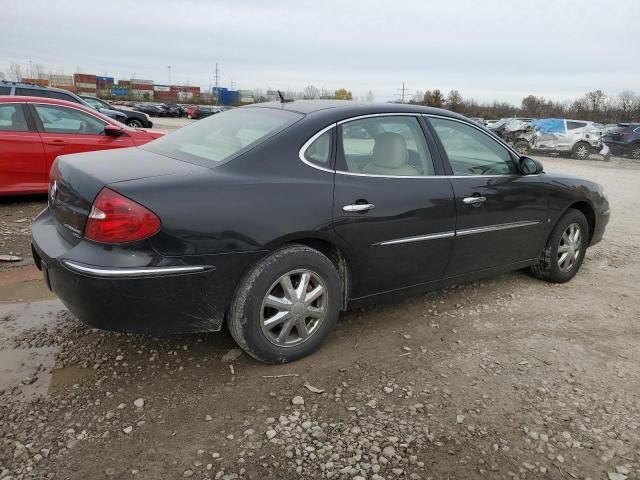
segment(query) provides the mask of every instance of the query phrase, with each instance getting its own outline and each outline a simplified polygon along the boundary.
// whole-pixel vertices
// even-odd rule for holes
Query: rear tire
[[[302,245],[292,245],[276,251],[259,262],[241,282],[237,289],[229,311],[228,323],[229,331],[238,345],[251,356],[264,363],[285,363],[299,359],[315,351],[331,332],[339,315],[341,300],[341,279],[333,263],[318,251]]]
[[[572,154],[573,157],[580,160],[584,160],[588,159],[591,153],[591,145],[585,142],[579,142],[573,147]]]
[[[130,119],[126,121],[127,126],[134,128],[143,128],[143,125],[141,121],[137,119]]]
[[[589,230],[586,218],[579,210],[570,209],[560,218],[548,239],[547,243],[540,255],[536,264],[531,267],[531,272],[538,278],[554,283],[565,283],[572,279],[579,270],[584,259],[589,240]],[[572,241],[570,231],[578,231],[578,238],[577,242]]]
[[[640,144],[634,144],[630,146],[629,154],[630,152],[630,157],[634,159],[640,160]]]

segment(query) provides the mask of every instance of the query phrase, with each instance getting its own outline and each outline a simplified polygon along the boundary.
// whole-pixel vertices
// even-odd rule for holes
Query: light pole
[[[169,65],[167,66],[168,70],[168,82],[170,86],[171,84],[171,66]]]

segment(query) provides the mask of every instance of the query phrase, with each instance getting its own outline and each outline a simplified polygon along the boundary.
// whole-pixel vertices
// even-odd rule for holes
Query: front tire
[[[589,232],[587,220],[579,210],[569,209],[561,218],[553,229],[545,247],[541,253],[536,264],[531,267],[532,274],[541,279],[554,283],[565,283],[572,279],[581,267],[589,240]]]
[[[583,142],[579,142],[573,147],[572,154],[573,157],[580,160],[584,160],[588,159],[591,153],[591,147],[589,143]]]
[[[636,144],[633,144],[630,149],[630,157],[637,160],[640,160],[640,143]]]
[[[330,333],[338,318],[341,300],[341,280],[335,266],[326,256],[311,248],[300,245],[292,245],[276,251],[259,262],[240,283],[230,308],[228,324],[231,335],[239,346],[251,356],[264,363],[286,363],[308,355],[317,349]]]
[[[531,146],[529,142],[525,140],[518,140],[514,145],[514,150],[521,156],[525,156],[530,154],[531,152]]]
[[[134,128],[143,128],[143,125],[141,121],[137,119],[130,119],[126,121],[127,126]]]

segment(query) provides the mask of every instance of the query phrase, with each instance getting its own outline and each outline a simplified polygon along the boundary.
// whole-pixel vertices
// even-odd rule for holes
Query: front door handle
[[[373,204],[368,203],[366,204],[358,204],[346,205],[342,208],[344,212],[364,212],[372,209],[376,206]]]
[[[46,141],[47,144],[52,145],[62,145],[66,144],[66,141],[61,139],[56,139],[52,140]]]
[[[466,197],[463,199],[463,203],[477,207],[481,206],[486,200],[486,197],[482,196],[472,196],[470,197]]]

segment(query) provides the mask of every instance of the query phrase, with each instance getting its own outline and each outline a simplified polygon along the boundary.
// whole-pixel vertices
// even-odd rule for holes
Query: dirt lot
[[[411,479],[526,478],[626,480],[640,478],[640,303],[638,299],[640,276],[640,166],[625,161],[603,162],[543,158],[547,171],[571,173],[602,182],[609,192],[613,215],[604,242],[590,249],[580,274],[569,284],[551,286],[521,271],[377,308],[344,314],[326,345],[314,355],[290,365],[264,366],[236,351],[228,333],[156,338],[96,331],[80,324],[43,287],[37,271],[29,265],[0,271],[0,479],[36,478],[77,479],[270,478]],[[39,199],[0,203],[1,250],[21,253],[28,265],[28,221],[45,203]]]

